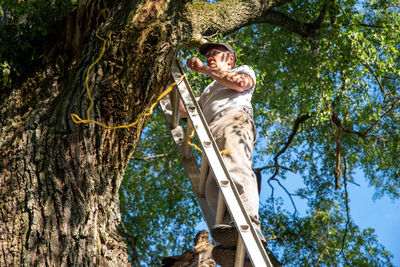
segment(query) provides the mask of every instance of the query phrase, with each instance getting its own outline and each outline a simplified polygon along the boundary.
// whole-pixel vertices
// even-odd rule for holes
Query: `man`
[[[211,77],[215,80],[205,88],[198,101],[209,127],[220,150],[229,150],[223,155],[224,161],[239,192],[242,201],[262,241],[266,242],[261,232],[258,214],[259,198],[256,179],[252,169],[252,151],[256,136],[252,115],[251,99],[255,85],[256,80],[254,71],[248,66],[241,66],[235,69],[236,59],[236,53],[230,45],[225,43],[207,43],[200,46],[199,52],[207,58],[207,66],[198,58],[192,58],[187,61],[187,66],[194,71]],[[211,230],[212,239],[221,244],[213,249],[213,256],[217,263],[226,266],[233,265],[234,256],[238,234],[228,213],[224,218],[223,224],[215,225]],[[207,169],[203,170],[208,172],[205,191],[207,201],[211,208],[216,212],[219,190],[211,171]],[[181,104],[181,116],[186,116],[186,112]]]

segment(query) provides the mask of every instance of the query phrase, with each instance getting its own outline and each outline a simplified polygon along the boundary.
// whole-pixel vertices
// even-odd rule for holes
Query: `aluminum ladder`
[[[159,102],[162,109],[176,145],[185,170],[189,176],[192,187],[206,222],[209,229],[214,225],[222,222],[227,207],[230,213],[240,237],[237,243],[235,261],[235,267],[242,267],[244,264],[246,250],[254,267],[273,267],[265,249],[262,244],[242,203],[235,185],[227,170],[218,148],[209,129],[206,121],[200,109],[186,77],[181,77],[185,75],[183,69],[178,60],[176,60],[171,72],[171,83],[177,83],[171,93],[165,97]],[[213,172],[220,190],[219,191],[218,208],[216,214],[209,208],[204,195],[205,183],[206,178],[204,172],[200,172],[198,165],[192,152],[192,146],[189,145],[187,140],[193,129],[195,130],[202,147],[202,168],[206,159]],[[187,125],[185,130],[184,126],[179,124],[179,109],[181,99],[187,111],[188,115]]]

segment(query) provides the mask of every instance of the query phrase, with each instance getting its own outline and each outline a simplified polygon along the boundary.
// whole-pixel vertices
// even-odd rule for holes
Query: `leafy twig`
[[[389,109],[385,111],[381,117],[366,130],[362,135],[366,136],[376,125],[379,122],[395,108],[396,108],[396,104],[400,102],[400,98],[398,98],[392,102]]]

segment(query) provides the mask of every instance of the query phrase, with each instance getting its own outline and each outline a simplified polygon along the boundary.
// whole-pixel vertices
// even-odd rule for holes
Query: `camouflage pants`
[[[226,166],[237,188],[243,204],[255,226],[259,228],[260,225],[258,219],[259,197],[257,183],[255,175],[252,169],[252,153],[256,135],[253,119],[249,113],[240,108],[232,108],[223,111],[215,117],[209,126],[220,151],[229,149],[229,151],[222,154]],[[205,190],[205,196],[208,203],[212,210],[216,212],[218,200],[219,189],[211,170],[208,166],[204,171],[208,171]],[[228,212],[224,218],[223,223],[229,224],[232,220]]]

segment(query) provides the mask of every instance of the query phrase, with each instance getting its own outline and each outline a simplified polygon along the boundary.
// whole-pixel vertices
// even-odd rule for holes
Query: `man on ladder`
[[[256,178],[252,170],[252,152],[256,137],[256,132],[252,116],[251,100],[256,80],[254,71],[247,65],[236,67],[236,52],[228,43],[207,43],[200,46],[199,52],[207,58],[207,66],[198,58],[192,58],[187,61],[187,66],[194,71],[211,77],[215,80],[205,88],[198,101],[203,113],[220,151],[226,150],[222,156],[229,172],[239,192],[241,200],[251,219],[261,241],[266,247],[266,240],[262,234],[258,217],[259,196]],[[212,227],[211,234],[214,240],[219,244],[213,250],[213,257],[217,263],[223,266],[233,266],[238,233],[229,214],[227,212],[223,219],[223,224],[217,224]],[[206,174],[205,196],[210,207],[215,211],[217,210],[219,189],[216,183],[210,168],[207,166],[201,170]],[[180,117],[184,117],[188,114],[181,103]],[[247,261],[248,267],[252,264]]]

